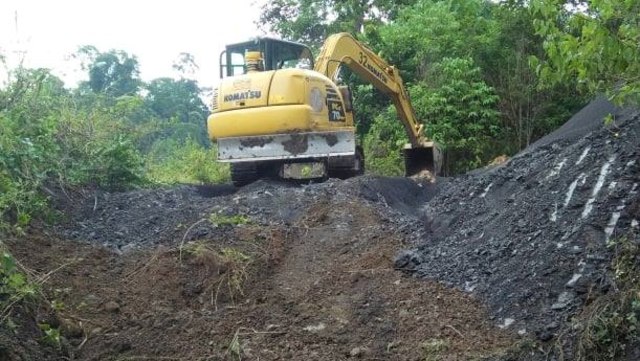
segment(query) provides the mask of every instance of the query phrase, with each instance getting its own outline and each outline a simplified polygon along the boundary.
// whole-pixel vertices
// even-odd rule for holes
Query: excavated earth
[[[55,359],[104,360],[555,360],[553,343],[585,305],[617,287],[609,269],[613,255],[607,243],[624,236],[638,243],[640,212],[640,111],[615,108],[604,99],[596,99],[559,129],[502,164],[451,179],[440,179],[434,184],[411,179],[364,176],[348,180],[306,185],[261,181],[239,189],[229,186],[184,186],[119,193],[91,192],[65,192],[55,202],[64,217],[55,227],[34,228],[27,240],[9,242],[9,247],[21,264],[35,275],[46,275],[43,291],[56,306],[56,316],[40,311],[40,321],[61,328],[64,339],[58,352],[46,352],[28,345],[29,331],[18,327],[14,339],[1,332],[0,359]],[[614,113],[614,123],[603,127],[603,117]],[[572,359],[570,345],[566,345],[565,359]],[[630,350],[628,360],[637,359],[636,350]]]
[[[37,274],[48,273],[49,297],[61,306],[55,323],[66,337],[64,352],[74,360],[342,360],[351,359],[380,360],[424,360],[426,354],[442,354],[445,360],[496,358],[509,353],[518,336],[500,328],[491,321],[483,304],[472,296],[434,281],[418,280],[392,268],[395,252],[408,246],[407,240],[419,225],[417,209],[433,195],[433,190],[409,179],[364,177],[301,187],[262,181],[243,188],[189,186],[122,193],[87,195],[75,204],[67,199],[67,219],[54,230],[34,236],[27,242],[15,242],[11,248],[16,258]]]

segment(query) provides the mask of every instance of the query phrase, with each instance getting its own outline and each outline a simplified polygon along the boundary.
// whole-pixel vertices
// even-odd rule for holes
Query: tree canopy
[[[407,86],[413,90],[412,99],[417,112],[426,124],[427,135],[440,141],[445,148],[454,149],[465,143],[467,149],[462,153],[474,155],[465,166],[450,166],[460,172],[488,161],[492,156],[515,153],[559,125],[584,103],[593,92],[581,90],[575,77],[541,87],[541,78],[530,62],[535,59],[545,62],[549,57],[545,51],[545,41],[536,26],[538,11],[526,2],[518,1],[495,2],[486,0],[345,1],[319,0],[279,0],[263,5],[260,23],[263,29],[275,32],[286,39],[313,43],[317,47],[331,34],[340,31],[350,32],[378,53],[391,64],[399,68]],[[389,121],[389,99],[353,76],[347,76],[354,88],[357,121],[359,134],[365,138],[370,131],[380,130],[381,117]],[[479,142],[474,134],[459,129],[467,126],[465,114],[490,114],[491,131],[482,136]],[[460,139],[445,137],[439,130],[448,129],[464,136]],[[442,80],[444,73],[461,82],[455,86]],[[461,99],[471,99],[480,96],[484,97],[473,107]],[[438,104],[447,104],[446,108],[439,108]],[[454,162],[464,162],[463,156]],[[391,152],[395,152],[398,147],[392,146]]]
[[[118,50],[111,50],[107,52],[100,52],[95,46],[82,46],[74,56],[82,59],[82,66],[84,70],[88,71],[89,79],[87,83],[80,86],[88,86],[93,92],[106,94],[110,96],[116,97],[124,95],[133,95],[138,91],[141,84],[139,77],[139,65],[135,56],[131,56],[124,51]]]
[[[629,101],[637,104],[640,100],[640,2],[633,0],[596,0],[578,1],[534,0],[531,5],[536,17],[535,26],[538,34],[544,38],[544,47],[547,58],[540,61],[536,60],[537,69],[545,85],[555,84],[575,80],[581,89],[590,93],[604,92],[617,102]]]

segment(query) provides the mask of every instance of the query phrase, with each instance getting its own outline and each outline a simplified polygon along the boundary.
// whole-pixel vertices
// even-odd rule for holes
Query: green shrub
[[[0,229],[5,229],[11,224],[21,228],[30,222],[31,214],[42,212],[46,207],[45,197],[41,193],[43,183],[55,168],[56,161],[55,156],[57,148],[53,139],[56,127],[55,118],[44,109],[42,105],[53,105],[49,94],[34,85],[36,81],[44,82],[48,80],[38,73],[35,79],[30,77],[35,75],[30,73],[25,74],[19,73],[20,87],[15,84],[0,92],[0,104],[5,107],[0,109]],[[39,96],[43,99],[42,103],[38,100]]]
[[[207,109],[197,102],[191,112],[189,102],[198,96],[197,83],[190,84],[189,90],[167,104],[161,117],[150,107],[144,96],[129,91],[119,96],[85,86],[70,91],[65,89],[63,82],[45,69],[25,69],[21,67],[9,72],[8,82],[0,84],[0,231],[9,229],[22,230],[30,221],[34,214],[41,214],[48,210],[47,197],[61,188],[86,186],[118,191],[151,183],[175,183],[188,182],[213,183],[224,182],[230,179],[228,166],[216,163],[216,150],[204,147],[209,144],[202,121]],[[183,119],[175,115],[177,104],[190,116]],[[175,95],[171,87],[163,90],[165,95]]]
[[[118,190],[143,183],[142,159],[136,147],[133,127],[126,124],[126,113],[131,107],[115,106],[98,97],[93,98],[94,106],[86,108],[79,106],[62,86],[60,81],[45,70],[29,70],[19,69],[11,73],[12,78],[6,89],[0,89],[0,229],[6,230],[11,226],[19,230],[28,224],[33,215],[47,210],[46,184],[52,183],[59,187],[91,185],[113,190]]]
[[[217,150],[215,146],[207,149],[191,138],[189,138],[184,142],[177,141],[171,139],[163,141],[157,141],[154,145],[146,160],[146,167],[147,177],[153,182],[165,184],[188,183],[202,183],[206,184],[227,182],[231,179],[228,165],[216,162],[217,154]]]
[[[35,284],[30,282],[24,274],[18,271],[15,260],[12,255],[5,251],[2,251],[0,261],[0,306],[3,311],[2,318],[5,318],[11,310],[12,306],[23,300],[28,300],[34,298],[38,292]]]
[[[630,346],[640,343],[640,248],[637,235],[631,234],[620,238],[609,240],[608,245],[613,254],[610,270],[614,286],[607,294],[599,295],[578,314],[564,332],[562,332],[556,345],[561,360],[565,360],[562,349],[567,337],[572,337],[573,332],[577,333],[575,356],[571,359],[579,361],[614,360],[622,359]]]
[[[363,145],[365,156],[366,169],[373,173],[385,176],[399,176],[404,174],[403,160],[401,150],[403,146],[408,140],[404,129],[397,117],[396,110],[392,106],[387,108],[385,112],[375,117],[367,135],[365,135]]]
[[[443,165],[445,174],[458,174],[479,167],[495,156],[495,138],[499,133],[500,118],[497,106],[499,98],[492,87],[488,86],[482,79],[480,70],[471,58],[444,58],[441,62],[433,65],[434,79],[431,79],[435,85],[418,84],[408,88],[418,116],[426,121],[426,131],[440,146],[445,156]]]

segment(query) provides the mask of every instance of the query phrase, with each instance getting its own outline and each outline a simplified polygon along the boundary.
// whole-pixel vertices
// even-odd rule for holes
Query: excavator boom
[[[398,69],[390,65],[379,56],[365,46],[348,33],[339,33],[331,36],[326,40],[318,57],[314,69],[336,82],[341,65],[345,65],[364,80],[369,82],[377,89],[391,98],[396,108],[397,113],[409,139],[409,143],[403,149],[405,157],[405,174],[410,175],[426,170],[434,174],[439,173],[441,164],[441,154],[433,142],[427,139],[423,127],[423,123],[418,120],[416,116]]]

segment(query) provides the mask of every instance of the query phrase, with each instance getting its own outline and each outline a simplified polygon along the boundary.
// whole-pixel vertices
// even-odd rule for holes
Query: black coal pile
[[[254,224],[287,227],[305,217],[305,211],[320,203],[327,204],[337,212],[344,202],[359,202],[375,208],[382,212],[397,231],[407,237],[416,238],[422,234],[423,227],[415,221],[419,213],[419,207],[434,195],[435,187],[418,184],[407,178],[395,178],[365,176],[342,181],[333,179],[326,182],[306,185],[296,185],[286,182],[262,180],[241,188],[225,185],[197,186],[188,185],[114,193],[98,192],[81,200],[75,206],[62,208],[67,220],[55,226],[57,233],[65,238],[97,244],[122,252],[129,250],[160,245],[172,247],[184,241],[212,239],[222,240],[233,237],[230,227],[218,227],[211,220],[213,213],[225,216],[243,215]]]
[[[498,167],[450,180],[434,198],[422,206],[423,219],[426,224],[426,234],[414,249],[401,252],[396,259],[396,267],[413,272],[416,276],[437,280],[474,294],[485,301],[499,326],[546,341],[552,338],[562,324],[583,306],[587,297],[606,293],[614,284],[607,270],[613,259],[607,244],[629,234],[637,238],[640,212],[640,111],[633,109],[616,109],[604,99],[597,99],[572,118],[562,127]],[[613,113],[614,124],[604,126],[603,117]]]

